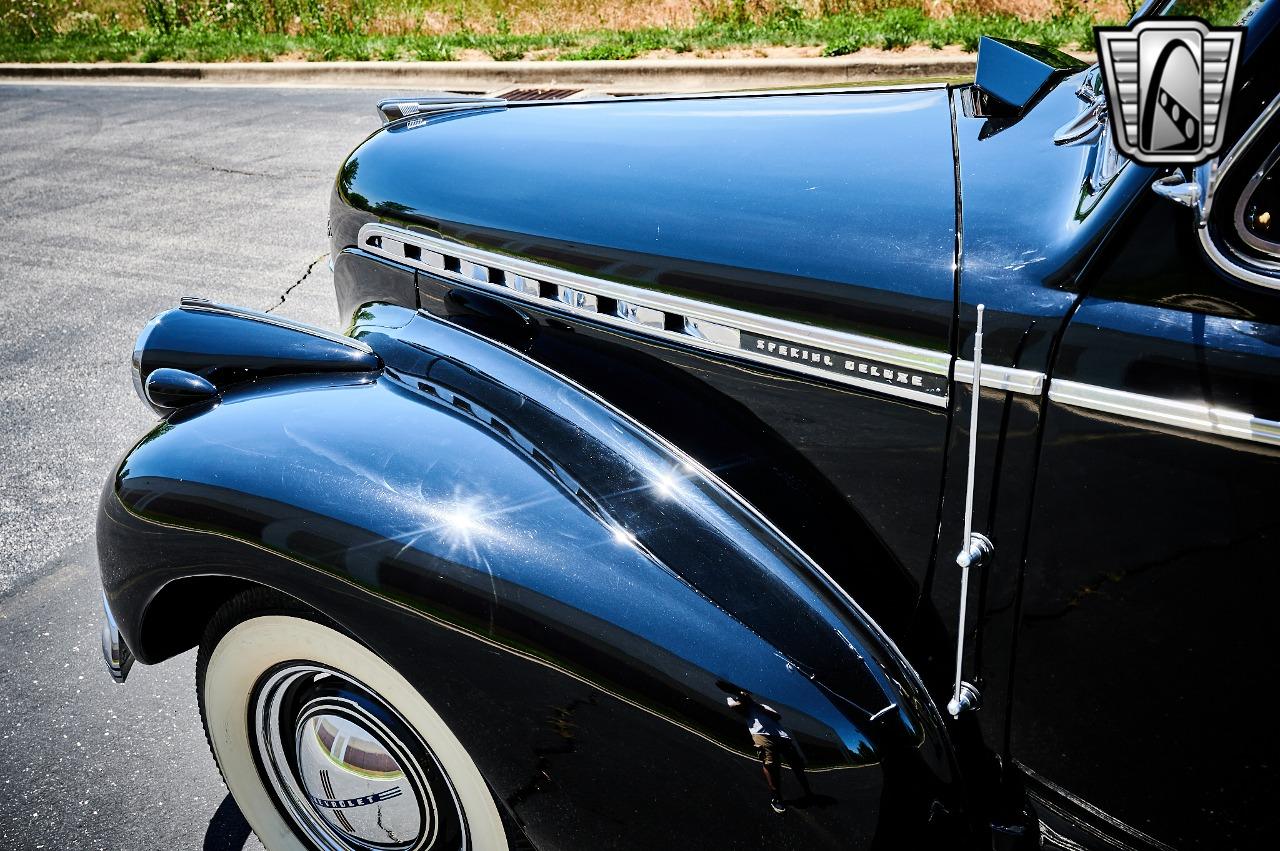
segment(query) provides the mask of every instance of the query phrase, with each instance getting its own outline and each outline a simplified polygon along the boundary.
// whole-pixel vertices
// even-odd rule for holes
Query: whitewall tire
[[[316,849],[343,851],[508,851],[505,829],[488,787],[461,743],[429,704],[400,674],[362,645],[334,629],[301,615],[232,613],[201,647],[198,681],[201,710],[211,746],[226,783],[251,827],[269,851]]]

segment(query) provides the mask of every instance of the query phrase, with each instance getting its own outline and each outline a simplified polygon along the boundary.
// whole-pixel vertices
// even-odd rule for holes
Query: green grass
[[[0,31],[0,62],[191,61],[271,60],[280,56],[313,60],[450,60],[464,50],[478,51],[496,60],[517,60],[539,51],[558,59],[628,59],[659,49],[679,53],[777,46],[815,46],[832,56],[850,54],[864,47],[895,49],[918,43],[938,47],[955,44],[972,51],[982,34],[1019,39],[1056,47],[1073,45],[1092,50],[1092,18],[1082,12],[1044,20],[1025,20],[1007,15],[962,15],[941,19],[931,19],[915,8],[890,8],[867,14],[834,14],[814,17],[781,14],[758,19],[705,19],[689,28],[513,33],[500,25],[490,33],[466,29],[439,35],[366,35],[349,22],[335,21],[295,34],[266,31],[254,22],[170,21],[153,14],[151,25],[133,29],[94,18],[73,26],[47,27],[37,35],[9,27]]]

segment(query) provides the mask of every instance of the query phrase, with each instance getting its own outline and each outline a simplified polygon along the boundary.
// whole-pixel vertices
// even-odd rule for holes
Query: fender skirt
[[[496,793],[534,841],[589,847],[656,847],[676,828],[689,836],[676,847],[703,847],[698,833],[724,847],[921,847],[967,831],[955,762],[941,716],[916,675],[892,642],[824,572],[713,474],[597,397],[513,351],[428,314],[380,304],[362,309],[351,334],[382,361],[363,360],[350,371],[218,371],[229,340],[281,334],[280,323],[206,303],[161,314],[150,328],[183,326],[187,340],[210,340],[205,365],[185,346],[181,368],[217,378],[218,396],[172,413],[128,453],[104,489],[97,532],[104,590],[126,641],[142,663],[160,662],[165,641],[146,632],[183,615],[147,611],[166,604],[165,586],[198,577],[232,577],[274,587],[315,607],[389,661],[427,697],[468,746]],[[758,703],[790,739],[779,761],[805,764],[814,793],[801,816],[772,814],[758,761],[769,754],[747,730]]]

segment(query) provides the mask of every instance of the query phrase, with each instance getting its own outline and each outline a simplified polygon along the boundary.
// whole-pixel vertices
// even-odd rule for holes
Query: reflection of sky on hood
[[[796,108],[776,107],[767,103],[767,98],[756,101],[761,106],[749,109],[715,108],[702,110],[692,109],[664,111],[658,110],[631,113],[619,110],[611,119],[622,120],[647,120],[655,118],[673,118],[738,119],[742,118],[763,119],[790,117],[810,117],[884,114],[916,111],[929,108],[932,104],[926,99],[896,99],[874,98],[867,93],[860,96],[865,102],[828,108],[820,107]],[[577,108],[591,108],[584,104]]]
[[[586,246],[593,245],[734,267],[891,289],[935,297],[950,293],[954,240],[954,182],[949,105],[944,90],[929,90],[529,107],[470,114],[467,118],[374,137],[360,149],[355,191],[371,201],[405,203],[423,216]]]

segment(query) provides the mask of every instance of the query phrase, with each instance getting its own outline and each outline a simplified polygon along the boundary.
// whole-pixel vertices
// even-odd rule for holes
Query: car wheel
[[[254,832],[268,849],[322,849],[326,851],[507,851],[504,827],[491,793],[467,752],[432,707],[403,677],[371,651],[282,595],[252,590],[229,601],[213,618],[202,642],[197,663],[197,687],[200,709],[210,746],[226,784]]]

